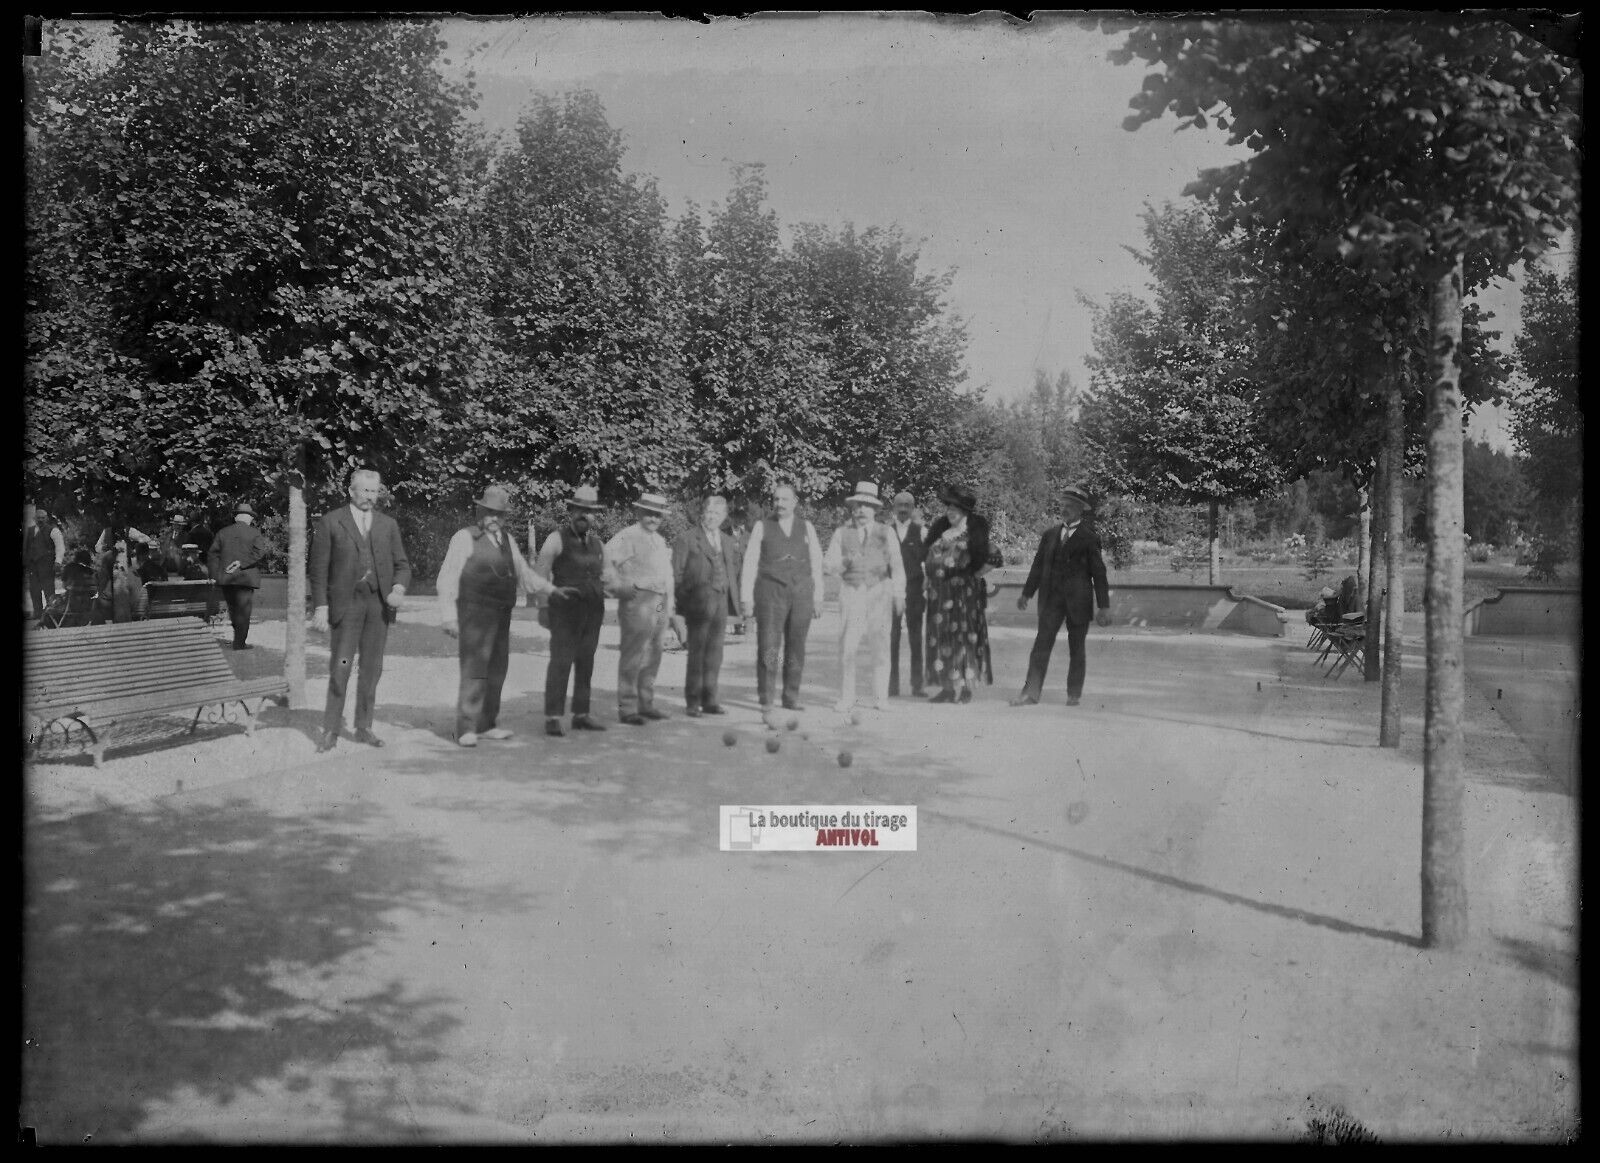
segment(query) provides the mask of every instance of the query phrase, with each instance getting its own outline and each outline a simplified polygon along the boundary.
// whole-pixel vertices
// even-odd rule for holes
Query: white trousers
[[[839,645],[841,677],[841,704],[848,708],[855,703],[857,653],[864,638],[873,667],[873,692],[875,703],[887,705],[891,665],[890,638],[892,606],[892,583],[886,580],[869,586],[842,585],[839,595],[842,623]]]

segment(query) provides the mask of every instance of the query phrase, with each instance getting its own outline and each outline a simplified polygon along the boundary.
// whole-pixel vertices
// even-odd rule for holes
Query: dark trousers
[[[47,566],[42,569],[30,571],[28,575],[28,592],[32,605],[33,619],[39,619],[55,596],[55,584],[53,568]]]
[[[370,729],[373,719],[376,691],[382,673],[388,626],[381,597],[374,591],[362,588],[353,595],[340,621],[331,627],[329,687],[325,708],[324,729],[335,733],[342,728],[345,699],[351,670],[359,658],[359,669],[354,725],[355,729]]]
[[[1069,697],[1081,697],[1086,674],[1086,640],[1089,622],[1075,623],[1066,620],[1066,612],[1063,606],[1042,603],[1038,610],[1039,629],[1030,655],[1028,675],[1022,692],[1024,696],[1039,700],[1056,638],[1064,622],[1068,631],[1069,663],[1067,690]]]
[[[720,669],[722,663],[727,612],[724,606],[708,619],[686,619],[687,633],[687,656],[685,686],[686,706],[691,709],[717,704]]]
[[[252,617],[255,588],[247,586],[228,585],[220,587],[228,606],[230,622],[233,628],[235,645],[245,644]]]
[[[900,689],[899,655],[902,632],[902,616],[904,621],[910,656],[910,685],[913,692],[921,690],[924,684],[923,657],[924,638],[923,640],[925,600],[920,593],[915,601],[907,599],[903,615],[897,614],[892,616],[891,629],[889,693],[898,696]]]
[[[576,716],[590,713],[591,681],[604,613],[604,602],[599,597],[575,600],[552,599],[549,605],[550,654],[545,683],[544,712],[547,717],[556,718],[565,714],[568,677],[572,675],[572,710]]]
[[[508,670],[511,608],[465,602],[457,600],[458,650],[460,669],[456,731],[457,738],[468,733],[480,733],[496,726],[504,681]]]
[[[809,586],[802,588],[785,586],[758,577],[755,585],[754,608],[757,625],[757,682],[759,703],[765,707],[773,703],[773,684],[781,669],[783,703],[798,702],[805,657],[806,641],[813,617],[813,600]]]

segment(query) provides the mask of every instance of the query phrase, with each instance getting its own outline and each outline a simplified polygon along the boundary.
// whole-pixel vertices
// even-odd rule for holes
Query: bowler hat
[[[236,516],[242,514],[256,516],[256,512],[249,502],[241,501],[234,505],[232,512]]]
[[[643,492],[633,504],[634,508],[640,511],[661,516],[667,515],[670,506],[666,498],[662,495],[650,492]]]
[[[572,495],[566,502],[567,508],[599,511],[604,508],[598,497],[597,489],[593,485],[585,484],[576,487]]]
[[[858,483],[855,494],[847,498],[847,504],[867,504],[881,509],[883,503],[879,495],[879,490],[876,483],[863,481]]]
[[[1063,489],[1062,496],[1076,500],[1083,506],[1086,511],[1092,511],[1094,507],[1093,503],[1086,489],[1082,485],[1072,484]]]
[[[969,490],[958,485],[950,484],[941,489],[938,494],[939,498],[943,503],[961,508],[969,513],[975,511],[977,502],[974,494]]]
[[[511,509],[511,502],[509,492],[506,487],[497,484],[486,487],[482,496],[473,502],[477,507],[499,513],[505,513]]]
[[[893,502],[895,506],[912,506],[916,503],[913,495],[907,491],[900,491],[894,498]]]

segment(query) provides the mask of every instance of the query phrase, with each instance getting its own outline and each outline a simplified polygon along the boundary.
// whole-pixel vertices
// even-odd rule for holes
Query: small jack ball
[[[775,738],[766,740],[766,750],[770,753],[777,753],[780,749],[780,741]]]
[[[853,757],[851,751],[844,750],[838,753],[837,761],[840,767],[847,768],[851,766],[853,761]]]
[[[799,719],[792,717],[786,721],[786,728],[791,731],[797,730],[799,726]]]
[[[723,734],[722,740],[725,745],[731,747],[735,745],[737,738],[734,732],[728,731]]]

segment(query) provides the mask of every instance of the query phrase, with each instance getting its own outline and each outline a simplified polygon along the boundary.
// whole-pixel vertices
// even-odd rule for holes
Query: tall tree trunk
[[[1214,585],[1218,584],[1220,573],[1219,503],[1216,498],[1210,498],[1209,506],[1208,584]]]
[[[1382,591],[1378,563],[1383,521],[1377,503],[1383,496],[1381,476],[1382,456],[1363,493],[1363,519],[1362,542],[1365,592],[1364,599],[1364,658],[1363,681],[1374,682],[1380,679],[1382,606]]]
[[[307,585],[307,514],[304,493],[304,449],[297,446],[292,458],[288,476],[289,486],[288,557],[285,666],[285,678],[289,685],[289,699],[291,708],[302,709],[306,706],[306,607]]]
[[[1401,713],[1400,702],[1405,604],[1404,559],[1405,535],[1404,504],[1404,463],[1405,443],[1404,394],[1407,382],[1404,362],[1396,361],[1391,367],[1386,399],[1382,480],[1384,496],[1384,569],[1385,605],[1383,620],[1382,678],[1379,746],[1397,749],[1401,736]]]
[[[1463,442],[1460,373],[1462,262],[1459,256],[1432,288],[1430,389],[1428,399],[1429,486],[1428,491],[1429,539],[1425,606],[1427,659],[1422,830],[1422,936],[1425,947],[1456,948],[1465,941],[1469,924],[1465,877],[1463,704],[1464,700],[1464,634],[1462,622],[1463,560]]]

